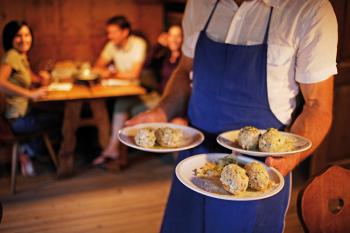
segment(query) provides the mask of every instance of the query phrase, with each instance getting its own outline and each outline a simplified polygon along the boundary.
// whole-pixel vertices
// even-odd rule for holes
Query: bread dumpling
[[[286,139],[277,129],[273,128],[269,128],[265,133],[260,136],[259,143],[259,150],[263,152],[281,152],[285,150]]]
[[[252,126],[246,126],[240,130],[238,137],[238,144],[244,149],[249,150],[253,150],[257,149],[260,135],[260,131],[256,128]]]
[[[156,142],[155,129],[151,128],[142,128],[138,130],[136,135],[135,138],[135,143],[140,146],[142,147],[149,148],[154,146]]]
[[[267,188],[270,182],[269,177],[269,175],[265,168],[261,163],[256,162],[252,162],[250,163],[245,165],[245,169],[249,178],[249,182],[248,186],[252,189],[259,191],[263,190]]]
[[[245,170],[239,166],[235,164],[229,164],[223,168],[221,175],[220,180],[222,183],[225,190],[233,194],[238,194],[246,190],[248,186],[249,179],[247,175]]]
[[[178,147],[182,145],[183,144],[184,136],[182,130],[168,127],[164,127],[162,128],[158,128],[155,133],[156,137],[156,140],[159,145],[165,147]]]

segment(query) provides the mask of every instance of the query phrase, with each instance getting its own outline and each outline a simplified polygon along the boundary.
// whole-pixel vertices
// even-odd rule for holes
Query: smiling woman
[[[46,95],[47,91],[47,87],[41,87],[36,89],[32,89],[32,84],[45,85],[49,76],[44,75],[40,77],[32,73],[27,55],[32,46],[33,38],[31,30],[26,22],[11,21],[5,25],[3,32],[3,46],[5,53],[1,61],[0,70],[0,91],[5,93],[5,116],[11,123],[12,130],[17,134],[29,133],[33,133],[49,126],[50,123],[57,122],[58,118],[55,114],[38,111],[30,108],[29,104],[29,100],[36,100]],[[35,175],[33,167],[28,156],[36,154],[35,147],[36,143],[30,143],[28,142],[21,145],[20,155],[21,169],[23,175],[31,176]]]
[[[27,24],[26,22],[10,21],[5,27],[3,33],[3,46],[6,52],[12,48],[14,48],[17,50],[22,53],[27,53],[30,49],[32,44],[33,38],[31,30]]]

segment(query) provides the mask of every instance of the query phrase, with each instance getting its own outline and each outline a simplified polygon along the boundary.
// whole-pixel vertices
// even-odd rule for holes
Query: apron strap
[[[271,7],[270,10],[268,22],[266,31],[265,32],[263,44],[267,44],[268,40],[269,32],[270,25],[272,13],[273,11],[273,7]]]
[[[208,26],[210,22],[214,12],[219,2],[219,0],[217,0],[213,9],[212,10],[208,19],[203,30],[206,31]]]

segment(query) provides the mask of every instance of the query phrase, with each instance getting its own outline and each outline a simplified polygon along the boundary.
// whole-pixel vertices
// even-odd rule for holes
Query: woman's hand
[[[295,155],[291,155],[284,157],[267,157],[265,161],[265,162],[268,166],[273,167],[279,171],[283,176],[285,176],[295,168],[300,162],[300,154],[293,154]]]
[[[131,126],[142,123],[157,122],[167,122],[167,116],[164,110],[163,109],[158,107],[159,108],[152,109],[152,110],[141,113],[127,121],[125,124],[127,126]]]
[[[47,91],[48,91],[47,87],[43,87],[33,90],[30,91],[30,94],[29,98],[34,101],[44,97],[47,96]]]
[[[51,76],[49,72],[44,70],[40,71],[39,72],[40,80],[40,84],[43,86],[48,86],[50,84]]]
[[[168,43],[168,34],[167,32],[163,32],[158,36],[157,41],[161,46],[166,47],[167,47]]]

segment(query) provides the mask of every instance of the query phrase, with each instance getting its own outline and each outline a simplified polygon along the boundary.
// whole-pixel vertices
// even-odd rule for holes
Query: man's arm
[[[120,79],[131,80],[137,80],[140,76],[143,66],[143,62],[135,62],[133,65],[131,70],[126,72],[116,71],[116,73],[112,73],[107,67],[108,63],[104,58],[100,56],[96,62],[93,68],[93,71],[97,73],[103,77],[104,78],[112,77]]]
[[[174,71],[172,75],[165,88],[165,90],[159,105],[167,114],[167,119],[171,119],[177,116],[182,115],[186,112],[191,91],[191,87],[190,72],[192,71],[193,59],[182,55],[180,59],[178,67]]]
[[[193,62],[192,58],[187,57],[184,55],[182,55],[178,66],[174,71],[171,77],[166,86],[164,93],[160,102],[157,107],[149,111],[140,114],[130,120],[126,122],[126,125],[133,125],[141,123],[150,122],[164,122],[174,118],[175,117],[184,114],[187,108],[189,97],[191,93],[191,83],[189,75],[192,70],[192,66]]]
[[[117,73],[113,76],[118,79],[131,80],[138,80],[140,77],[143,66],[143,62],[135,62],[130,70],[126,72],[117,71]]]
[[[97,73],[103,78],[108,78],[111,74],[111,72],[107,69],[108,61],[106,61],[101,55],[97,60],[92,70]]]
[[[300,84],[300,88],[305,101],[302,112],[298,117],[292,126],[290,132],[306,137],[312,141],[312,147],[307,151],[290,156],[281,158],[276,158],[268,157],[266,160],[267,165],[274,167],[284,175],[288,174],[292,170],[302,161],[314,152],[323,140],[331,127],[333,106],[333,77],[328,78],[328,79],[318,83],[310,84]]]

